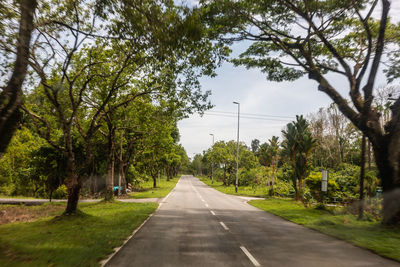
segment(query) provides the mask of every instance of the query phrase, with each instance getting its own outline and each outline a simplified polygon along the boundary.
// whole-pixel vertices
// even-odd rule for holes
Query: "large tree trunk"
[[[115,132],[113,128],[110,128],[108,138],[108,149],[109,151],[107,161],[107,172],[106,183],[105,200],[109,201],[113,199],[113,195],[114,177],[114,163],[115,159],[114,155],[115,147],[114,136],[114,132]]]
[[[383,204],[383,224],[388,225],[396,225],[400,224],[400,184],[399,177],[400,179],[399,167],[400,161],[399,152],[389,138],[382,138],[379,143],[375,143],[372,139],[372,144],[374,151],[376,164],[379,171],[380,177],[382,182],[384,203]],[[395,142],[399,142],[396,139]]]
[[[66,181],[66,185],[68,190],[68,200],[67,207],[65,211],[66,214],[70,214],[76,212],[80,194],[81,186],[80,180],[77,174],[76,175],[74,154],[68,153],[68,159],[67,168],[68,176]]]
[[[152,176],[153,182],[153,188],[156,188],[157,186],[157,176],[155,175]]]
[[[80,189],[81,191],[81,186],[79,182],[77,182],[69,186],[68,187],[68,200],[67,207],[65,213],[67,214],[71,214],[75,212],[76,212],[79,199]],[[74,180],[78,180],[77,177],[69,177],[68,179]]]
[[[21,113],[19,109],[22,101],[22,85],[26,76],[30,47],[31,34],[34,28],[33,17],[37,4],[36,0],[20,0],[20,5],[21,15],[19,31],[16,51],[17,49],[13,72],[9,81],[5,88],[2,91],[0,95],[0,157],[7,147],[14,133],[21,118]]]
[[[75,155],[73,149],[73,143],[71,131],[71,125],[66,125],[64,128],[64,137],[66,150],[65,154],[67,159],[67,177],[66,184],[68,191],[68,200],[67,207],[65,213],[70,214],[76,212],[79,199],[80,191],[82,186],[81,184],[81,180],[76,171]]]

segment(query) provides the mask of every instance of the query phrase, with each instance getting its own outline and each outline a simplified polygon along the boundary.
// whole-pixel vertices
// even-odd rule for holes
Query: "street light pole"
[[[236,163],[237,167],[235,187],[235,191],[237,194],[238,190],[238,180],[239,172],[238,174],[239,158],[239,130],[240,112],[240,103],[238,102],[232,102],[237,105],[238,105],[238,119],[237,136],[237,154]]]
[[[212,185],[213,183],[213,163],[211,160],[211,175]],[[211,135],[213,139],[212,144],[212,148],[214,145],[214,134],[209,134]]]

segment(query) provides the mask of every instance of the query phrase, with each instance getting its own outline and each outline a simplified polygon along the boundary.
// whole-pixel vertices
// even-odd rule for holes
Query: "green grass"
[[[175,186],[179,179],[180,178],[176,177],[172,179],[171,178],[169,182],[164,178],[160,180],[159,184],[157,178],[157,187],[153,189],[153,182],[154,181],[150,180],[141,184],[142,190],[142,191],[130,193],[131,198],[139,199],[142,198],[162,198],[166,196]]]
[[[347,214],[343,214],[342,212],[333,210],[328,211],[324,210],[320,210],[310,207],[304,207],[301,203],[286,199],[274,199],[270,198],[265,200],[251,200],[249,204],[293,222],[297,223],[324,233],[347,241],[361,247],[371,250],[380,255],[400,261],[400,228],[389,228],[382,226],[380,222],[374,221],[358,221],[355,215]]]
[[[268,188],[264,186],[259,186],[255,187],[249,186],[239,186],[238,191],[238,193],[235,192],[235,187],[234,185],[226,186],[222,185],[222,182],[218,181],[214,181],[213,185],[210,178],[201,177],[200,180],[211,187],[223,193],[228,194],[240,196],[259,197],[264,197],[268,196]]]
[[[79,204],[80,210],[76,215],[49,217],[28,223],[15,223],[0,225],[0,266],[97,266],[99,261],[113,252],[113,248],[120,246],[123,242],[157,207],[157,203],[142,203],[101,202]]]

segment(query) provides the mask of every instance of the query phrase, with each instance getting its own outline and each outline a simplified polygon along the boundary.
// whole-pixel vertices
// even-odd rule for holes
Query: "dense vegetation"
[[[400,183],[400,98],[397,94],[386,99],[393,100],[389,105],[389,115],[384,122],[385,115],[373,104],[376,99],[377,79],[380,69],[384,67],[389,83],[399,78],[399,58],[400,44],[398,34],[400,25],[392,23],[389,14],[392,0],[358,0],[350,1],[334,0],[330,1],[270,0],[263,1],[241,0],[203,0],[204,20],[213,38],[229,46],[238,42],[248,45],[245,51],[232,60],[233,64],[261,70],[270,81],[294,81],[305,76],[316,82],[318,91],[325,93],[336,105],[338,109],[369,140],[374,153],[376,166],[379,172],[384,193],[383,220],[386,225],[400,224],[400,199],[399,195]],[[299,191],[302,191],[302,179],[299,180]],[[340,78],[344,83],[337,83]]]
[[[333,104],[327,108],[322,108],[317,112],[309,115],[307,119],[299,115],[295,121],[288,124],[282,132],[282,139],[276,136],[263,143],[256,139],[252,141],[250,147],[240,142],[239,151],[239,194],[253,196],[270,196],[291,197],[301,201],[305,204],[316,203],[331,203],[349,206],[349,211],[357,215],[361,189],[367,198],[363,202],[369,216],[380,218],[380,213],[382,198],[381,180],[369,145],[367,146],[366,161],[365,165],[366,171],[364,177],[360,174],[361,156],[361,144],[362,134],[342,115],[338,111],[336,106]],[[202,154],[197,154],[192,162],[192,172],[197,175],[205,175],[211,177],[211,166],[213,166],[213,179],[219,190],[229,193],[233,193],[233,188],[229,186],[235,183],[236,167],[236,142],[232,141],[227,142],[219,141]],[[322,170],[328,170],[329,175],[328,186],[328,191],[323,195],[321,191]],[[363,189],[360,188],[360,179],[363,179]],[[218,187],[222,184],[226,189]],[[206,181],[210,186],[212,181]]]
[[[320,1],[297,1],[203,0],[194,9],[171,0],[117,1],[100,0],[80,1],[73,0],[63,1],[8,0],[0,3],[0,73],[0,149],[1,157],[0,190],[2,194],[39,196],[68,195],[67,213],[75,213],[80,195],[97,193],[101,189],[107,201],[113,197],[113,185],[118,184],[118,190],[144,176],[156,183],[161,172],[169,178],[175,176],[180,166],[187,164],[187,156],[180,144],[176,122],[194,112],[202,112],[212,106],[207,100],[209,93],[200,91],[199,77],[215,75],[214,69],[229,55],[229,47],[236,42],[247,40],[248,49],[230,62],[250,68],[259,68],[272,81],[293,81],[307,75],[318,84],[318,90],[328,95],[335,104],[316,114],[308,122],[300,116],[282,132],[283,141],[275,137],[260,146],[255,139],[252,153],[241,143],[241,184],[267,184],[272,194],[279,193],[279,181],[291,185],[294,198],[302,200],[322,198],[316,189],[319,185],[319,172],[323,167],[330,170],[332,193],[328,198],[348,202],[358,194],[374,195],[378,183],[383,189],[383,221],[387,225],[400,223],[400,166],[400,99],[396,88],[394,94],[385,89],[383,95],[376,89],[376,79],[382,61],[386,61],[385,70],[389,83],[399,78],[399,26],[389,21],[390,0]],[[218,165],[215,174],[228,186],[234,178],[234,142],[216,142],[213,149],[195,160],[196,169],[201,169],[200,162],[209,169],[211,162]],[[335,81],[336,76],[348,81],[349,99],[342,95]],[[359,157],[360,151],[368,151],[368,170],[364,176],[364,157]],[[326,133],[325,118],[335,132]],[[360,179],[358,192],[355,179],[360,176],[368,179]],[[341,179],[341,172],[354,178]],[[260,164],[268,167],[268,172],[262,172]],[[361,165],[360,175],[353,165]],[[374,17],[379,6],[380,19]],[[368,138],[368,150],[364,145]]]
[[[202,29],[195,11],[175,5],[172,1],[149,1],[138,3],[131,1],[45,1],[29,7],[34,14],[30,53],[24,57],[28,67],[27,80],[23,88],[23,102],[18,100],[13,107],[18,109],[19,119],[8,125],[8,134],[16,130],[7,151],[1,156],[0,185],[0,194],[45,197],[59,196],[68,198],[67,213],[75,212],[80,194],[92,195],[101,191],[107,200],[113,198],[113,186],[117,185],[125,191],[128,183],[134,184],[141,180],[152,179],[155,188],[159,175],[165,175],[169,179],[177,175],[179,167],[189,162],[185,151],[179,144],[177,121],[194,112],[201,112],[211,106],[207,99],[209,92],[202,92],[198,80],[202,75],[214,75],[213,71],[224,54],[220,47],[201,37]],[[11,0],[1,4],[2,19],[1,26],[2,40],[0,48],[2,55],[1,67],[4,74],[12,73],[13,54],[20,44],[17,38],[18,26],[24,27],[27,18],[20,16],[20,9],[25,12],[28,8],[23,1],[19,7]],[[7,81],[5,75],[1,81],[4,85]],[[3,119],[10,118],[5,108],[6,114]]]

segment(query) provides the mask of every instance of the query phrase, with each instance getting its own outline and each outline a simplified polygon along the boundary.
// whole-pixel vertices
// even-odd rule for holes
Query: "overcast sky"
[[[256,69],[247,70],[243,67],[235,67],[229,63],[224,63],[222,67],[217,70],[217,78],[202,78],[201,82],[203,90],[211,90],[212,94],[210,100],[215,107],[202,117],[197,114],[192,115],[187,119],[182,120],[178,124],[181,136],[181,143],[187,151],[187,155],[192,158],[195,153],[201,153],[212,145],[212,133],[215,137],[215,142],[221,140],[236,140],[237,130],[237,106],[231,102],[235,101],[240,102],[241,117],[240,122],[240,140],[249,145],[253,139],[257,138],[263,143],[274,135],[281,137],[281,131],[291,119],[286,117],[294,117],[301,114],[305,115],[317,111],[321,107],[326,107],[332,102],[328,96],[317,90],[317,83],[306,78],[300,79],[294,82],[283,82],[279,83],[266,80],[265,75]],[[335,87],[344,89],[339,91],[346,97],[348,85],[344,78],[331,76],[331,80],[335,79]],[[398,22],[400,15],[400,0],[393,0],[392,4],[391,17]],[[246,42],[232,46],[234,56],[247,49]],[[251,115],[244,114],[253,114],[283,116],[282,118],[257,116],[262,119],[250,119]],[[385,76],[381,73],[378,77],[376,86],[386,85]]]

